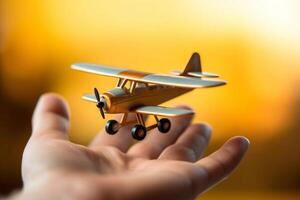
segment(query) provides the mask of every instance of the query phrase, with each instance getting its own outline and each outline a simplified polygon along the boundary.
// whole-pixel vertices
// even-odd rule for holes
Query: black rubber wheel
[[[171,124],[170,120],[166,118],[163,118],[159,120],[157,126],[158,130],[162,133],[166,133],[170,130],[171,126]]]
[[[119,129],[119,123],[115,120],[111,120],[107,121],[107,122],[105,126],[105,129],[108,134],[113,135],[117,133]]]
[[[146,132],[147,132],[145,127],[139,124],[137,125],[136,125],[132,128],[131,133],[133,138],[140,141],[141,140],[143,140],[146,136]]]

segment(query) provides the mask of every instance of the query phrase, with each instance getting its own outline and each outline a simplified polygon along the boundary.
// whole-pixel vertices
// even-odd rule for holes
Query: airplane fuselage
[[[100,98],[104,98],[105,104],[104,110],[108,113],[125,113],[129,112],[134,109],[141,106],[154,105],[158,105],[176,97],[186,93],[194,89],[176,87],[159,85],[152,85],[145,87],[136,87],[131,94],[126,88],[117,87],[102,94]]]

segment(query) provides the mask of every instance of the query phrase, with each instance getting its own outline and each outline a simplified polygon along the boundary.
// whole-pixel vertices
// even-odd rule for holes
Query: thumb
[[[32,126],[33,130],[32,132],[32,136],[45,135],[53,135],[54,137],[58,137],[67,138],[67,133],[69,125],[69,115],[68,106],[65,100],[61,96],[52,93],[48,93],[41,96],[36,106],[32,119]]]

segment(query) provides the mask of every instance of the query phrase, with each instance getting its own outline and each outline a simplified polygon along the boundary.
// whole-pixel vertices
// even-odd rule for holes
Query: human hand
[[[142,141],[131,146],[130,126],[121,128],[117,134],[113,136],[101,132],[88,147],[72,143],[68,139],[68,132],[69,116],[66,102],[60,97],[53,94],[48,94],[41,97],[33,115],[33,128],[32,135],[24,151],[22,163],[22,175],[24,183],[24,189],[15,197],[21,199],[117,199],[128,200],[155,199],[174,199],[183,200],[192,199],[222,180],[232,172],[241,160],[248,147],[249,141],[243,137],[234,137],[227,141],[220,149],[208,156],[200,159],[210,139],[211,130],[208,125],[192,122],[191,116],[172,119],[172,127],[168,134],[161,134],[154,130]]]

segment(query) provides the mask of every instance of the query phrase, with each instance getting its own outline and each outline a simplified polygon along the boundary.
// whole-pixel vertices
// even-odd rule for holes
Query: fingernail
[[[247,150],[250,144],[250,140],[247,138],[243,136],[241,136],[241,140],[243,149],[246,150]]]

